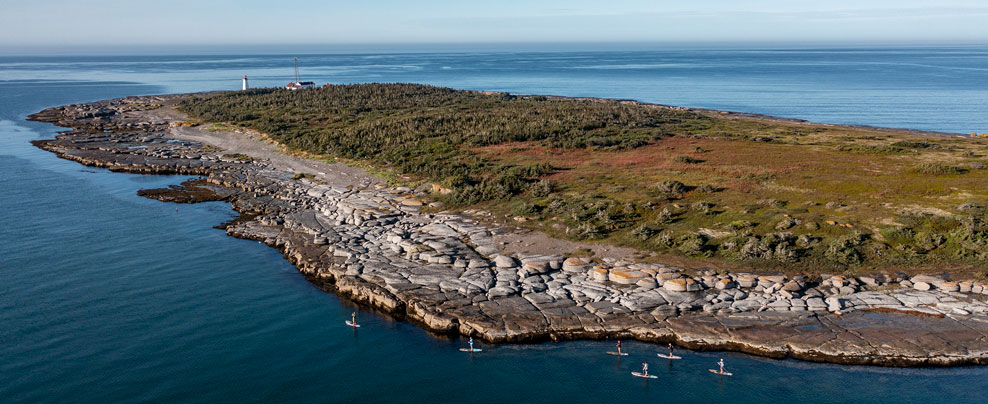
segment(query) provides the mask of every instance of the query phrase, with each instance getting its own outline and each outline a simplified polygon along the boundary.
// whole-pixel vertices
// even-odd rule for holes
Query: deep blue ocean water
[[[276,251],[254,242],[231,238],[211,227],[235,215],[227,204],[173,205],[137,197],[136,190],[176,183],[183,177],[117,174],[59,159],[30,145],[29,140],[53,137],[58,127],[24,121],[25,116],[48,106],[140,94],[237,89],[244,73],[254,86],[280,86],[292,80],[291,56],[159,56],[145,57],[0,57],[0,403],[347,403],[386,402],[401,403],[606,402],[749,403],[796,401],[804,403],[982,403],[988,386],[988,368],[896,369],[826,365],[763,359],[739,354],[686,352],[686,359],[672,364],[656,359],[657,346],[625,343],[632,356],[619,360],[603,354],[612,342],[577,342],[485,347],[485,352],[471,356],[456,351],[465,341],[433,337],[411,325],[352,306],[308,284]],[[827,122],[902,127],[951,132],[988,131],[988,49],[969,47],[928,49],[766,50],[615,52],[301,55],[302,79],[320,82],[421,82],[464,88],[565,95],[629,98],[658,103],[761,113]],[[725,379],[705,372],[722,356],[736,376]],[[648,381],[629,377],[646,360],[660,379]],[[354,309],[365,326],[356,333],[342,324]]]

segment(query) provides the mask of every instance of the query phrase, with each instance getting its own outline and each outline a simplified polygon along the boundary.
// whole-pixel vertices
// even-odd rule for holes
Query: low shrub
[[[917,173],[931,175],[949,175],[962,174],[968,171],[967,168],[952,166],[936,162],[925,162],[913,167],[912,171]]]
[[[698,159],[688,156],[678,156],[674,158],[674,161],[681,163],[690,164],[697,164],[705,162],[703,161],[705,160]]]

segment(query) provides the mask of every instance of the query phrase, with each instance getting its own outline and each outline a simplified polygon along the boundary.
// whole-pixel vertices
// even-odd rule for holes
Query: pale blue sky
[[[988,0],[855,0],[800,1],[796,0],[711,0],[707,1],[627,0],[508,0],[481,2],[442,0],[403,1],[221,0],[27,0],[0,0],[0,47],[60,46],[258,44],[460,43],[573,42],[775,42],[988,43]]]

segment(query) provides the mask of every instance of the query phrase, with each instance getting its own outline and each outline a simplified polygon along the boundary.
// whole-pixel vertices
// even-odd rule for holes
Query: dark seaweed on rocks
[[[194,203],[214,201],[226,201],[235,191],[222,187],[218,187],[203,180],[192,180],[181,183],[181,185],[173,185],[166,188],[150,189],[139,190],[137,195],[165,202],[182,203]]]

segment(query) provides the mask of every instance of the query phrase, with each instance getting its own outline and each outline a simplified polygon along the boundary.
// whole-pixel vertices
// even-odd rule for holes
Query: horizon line
[[[290,54],[313,55],[339,52],[346,53],[460,53],[473,51],[492,52],[550,52],[668,50],[689,48],[707,50],[729,49],[766,50],[895,48],[930,47],[969,47],[988,46],[988,41],[981,40],[959,41],[931,40],[818,40],[769,41],[747,40],[731,41],[555,41],[531,42],[427,42],[277,43],[139,44],[76,45],[68,44],[33,45],[0,45],[0,56],[8,57],[25,56],[124,56],[199,55],[261,54],[266,55]],[[304,47],[319,48],[308,52],[302,51]]]

